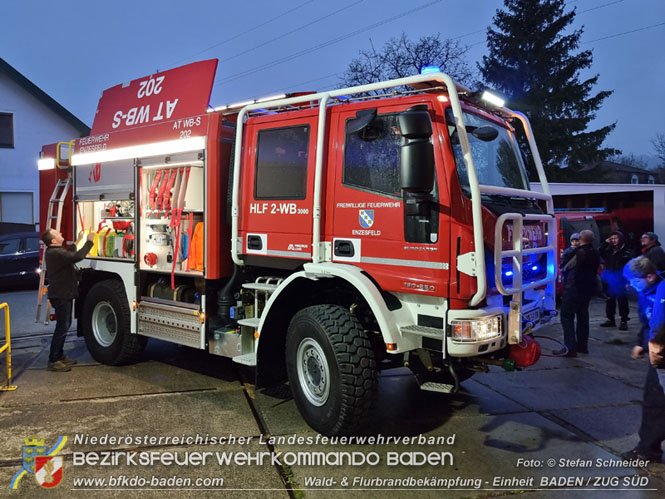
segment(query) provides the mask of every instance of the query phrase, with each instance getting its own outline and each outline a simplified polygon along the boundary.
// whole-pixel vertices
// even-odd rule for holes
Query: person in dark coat
[[[61,233],[53,229],[47,229],[41,236],[46,248],[44,255],[48,281],[48,298],[55,311],[56,325],[51,343],[47,369],[51,371],[62,372],[71,370],[70,366],[77,363],[66,356],[63,349],[67,332],[72,323],[72,310],[73,300],[78,297],[78,270],[74,264],[84,259],[93,246],[94,234],[88,234],[86,242],[81,249],[77,251],[75,246],[68,248],[63,247],[64,239]]]
[[[645,232],[641,237],[641,243],[642,247],[641,251],[643,255],[650,259],[655,265],[659,272],[665,271],[665,253],[658,239],[658,235],[653,232]]]
[[[655,265],[650,259],[643,256],[632,260],[624,267],[624,275],[631,286],[639,293],[638,298],[639,313],[641,326],[636,343],[631,352],[631,358],[636,359],[643,358],[655,341],[661,341],[662,329],[665,318],[664,304],[661,300],[665,299],[665,283],[659,275]],[[662,443],[665,439],[665,392],[659,378],[659,369],[650,363],[648,369],[644,389],[640,427],[638,432],[639,438],[638,445],[624,457],[631,459],[640,458],[656,462],[660,462],[662,458]]]
[[[579,238],[579,233],[575,232],[570,237],[570,246],[563,251],[560,258],[559,268],[562,273],[564,273],[564,280],[565,278],[565,272],[570,268],[574,267],[574,263],[575,262],[571,263],[575,252],[580,243]]]
[[[580,246],[576,248],[573,257],[575,261],[574,266],[567,271],[562,299],[561,312],[561,323],[563,328],[565,348],[552,352],[556,355],[570,357],[576,357],[578,353],[588,353],[589,319],[588,309],[590,298],[597,293],[597,274],[600,261],[600,256],[597,250],[592,245],[594,238],[593,231],[583,229],[580,233]]]
[[[620,318],[619,330],[627,330],[627,322],[629,319],[629,307],[628,298],[626,292],[626,282],[623,276],[623,269],[625,265],[632,257],[631,253],[625,244],[625,239],[623,233],[619,231],[615,231],[600,245],[599,250],[605,269],[602,274],[602,279],[606,287],[606,315],[607,319],[600,327],[616,327],[615,316],[617,301],[618,305]]]

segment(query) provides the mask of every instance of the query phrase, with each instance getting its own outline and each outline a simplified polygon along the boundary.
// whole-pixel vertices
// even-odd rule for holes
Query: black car
[[[38,232],[21,232],[0,235],[0,286],[4,287],[7,285],[15,284],[38,285],[39,279],[39,267],[40,241]]]

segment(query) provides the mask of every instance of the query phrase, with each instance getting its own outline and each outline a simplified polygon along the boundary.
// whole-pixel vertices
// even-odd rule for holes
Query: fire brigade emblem
[[[27,474],[33,474],[38,484],[45,488],[51,488],[57,486],[62,480],[64,459],[60,456],[56,456],[64,447],[67,441],[67,436],[60,436],[54,445],[49,449],[45,444],[45,439],[41,438],[24,438],[25,445],[22,448],[22,467],[14,476],[9,487],[14,490],[17,489],[22,477]]]
[[[45,488],[53,488],[61,483],[63,476],[63,456],[36,456],[35,471],[35,479],[39,485]]]
[[[366,229],[371,228],[374,223],[374,210],[359,210],[359,222],[360,226]]]

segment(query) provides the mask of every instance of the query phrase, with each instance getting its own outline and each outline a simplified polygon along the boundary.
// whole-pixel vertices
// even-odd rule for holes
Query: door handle
[[[353,257],[355,254],[354,247],[352,241],[344,240],[336,240],[334,244],[334,255],[340,257]]]
[[[262,241],[260,236],[256,235],[250,235],[248,236],[247,245],[248,249],[255,250],[262,250]]]

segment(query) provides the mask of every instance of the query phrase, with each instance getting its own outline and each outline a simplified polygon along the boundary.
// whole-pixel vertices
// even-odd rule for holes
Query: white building
[[[36,86],[0,57],[0,222],[34,224],[39,222],[39,187],[37,161],[42,145],[89,135],[90,128]]]

